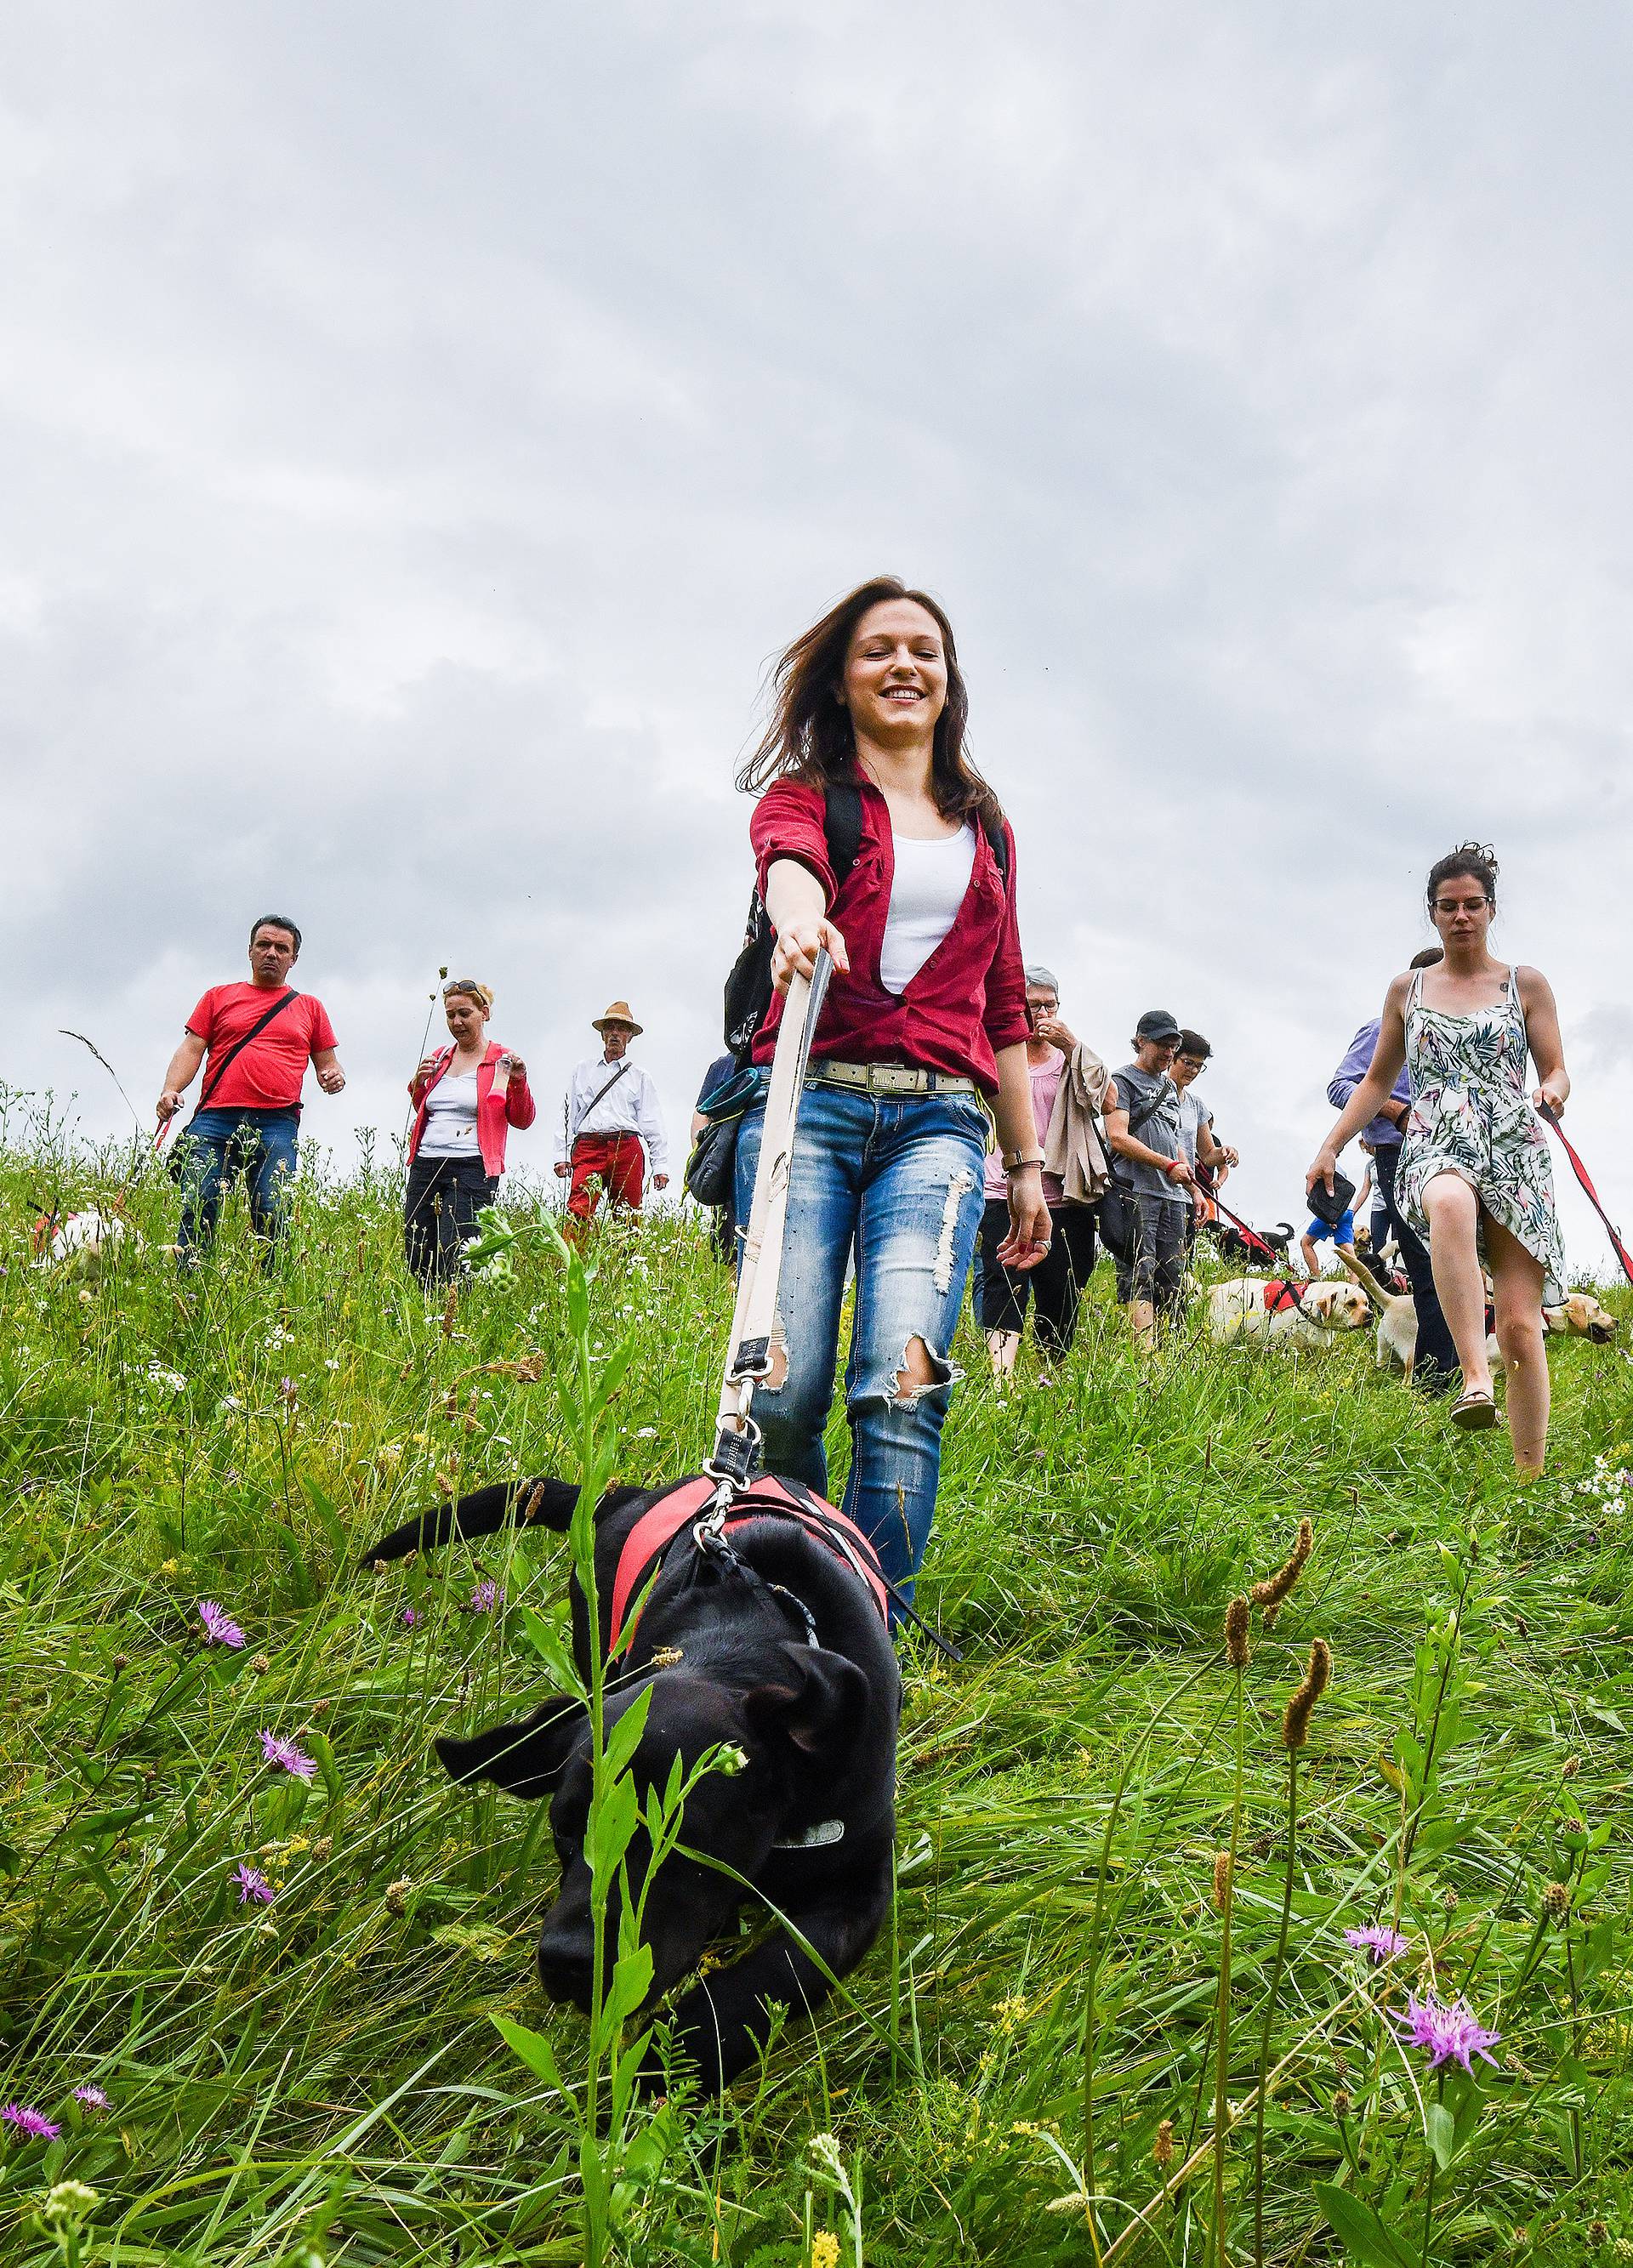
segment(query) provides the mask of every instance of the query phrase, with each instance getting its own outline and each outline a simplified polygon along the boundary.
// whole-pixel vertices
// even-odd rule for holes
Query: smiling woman
[[[834,964],[799,1109],[787,1216],[781,1309],[786,1329],[756,1403],[770,1469],[827,1494],[823,1433],[832,1395],[846,1263],[854,1253],[858,1288],[846,1388],[853,1454],[841,1507],[873,1540],[887,1576],[910,1595],[933,1522],[942,1427],[955,1371],[949,1354],[982,1211],[982,1167],[992,1112],[997,1122],[1009,1189],[1009,1231],[1000,1255],[1011,1268],[1035,1266],[1051,1239],[1026,1064],[1027,1013],[1016,913],[1014,840],[995,796],[970,763],[964,745],[969,704],[948,616],[928,594],[881,577],[859,586],[788,648],[775,668],[773,718],[737,784],[762,793],[750,822],[762,895],[776,938],[773,1000],[752,1046],[762,1091],[745,1116],[737,1150],[737,1217],[748,1219],[763,1127],[767,1073],[789,976],[827,950]],[[825,823],[829,795],[841,789],[859,799],[861,843],[847,873],[835,875]]]

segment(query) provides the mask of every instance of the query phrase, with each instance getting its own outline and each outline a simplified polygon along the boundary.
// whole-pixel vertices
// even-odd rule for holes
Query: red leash
[[[1249,1242],[1261,1252],[1273,1267],[1279,1264],[1280,1256],[1244,1220],[1223,1204],[1216,1189],[1209,1189],[1207,1194],[1217,1210],[1224,1215]]]
[[[1549,1105],[1539,1104],[1540,1114],[1553,1129],[1567,1155],[1578,1182],[1604,1226],[1615,1252],[1629,1281],[1633,1284],[1633,1261],[1615,1228],[1610,1222],[1585,1167],[1563,1130],[1557,1115]]]

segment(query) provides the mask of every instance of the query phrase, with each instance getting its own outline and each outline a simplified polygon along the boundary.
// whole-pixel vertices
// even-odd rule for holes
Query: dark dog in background
[[[728,1554],[702,1551],[685,1531],[662,1558],[628,1647],[608,1679],[607,1735],[644,1688],[653,1696],[632,1770],[639,1798],[664,1788],[677,1756],[688,1768],[712,1748],[730,1743],[747,1759],[737,1774],[706,1773],[687,1800],[679,1850],[661,1866],[647,1894],[643,1934],[654,1955],[653,2000],[674,1990],[755,1891],[787,1918],[816,1956],[781,1926],[738,1962],[691,1985],[670,2013],[672,2046],[698,2066],[706,2092],[729,2082],[765,2043],[776,2005],[812,2011],[868,1951],[890,1906],[900,1682],[890,1638],[868,1586],[839,1553],[788,1517],[755,1515],[731,1530]],[[595,1955],[584,1837],[591,1790],[589,1719],[578,1700],[558,1693],[515,1721],[434,1743],[446,1770],[461,1784],[484,1779],[521,1798],[549,1799],[561,1879],[537,1943],[538,1973],[550,1997],[588,2010]],[[492,1484],[406,1524],[382,1539],[365,1559],[387,1560],[523,1523],[566,1531],[578,1493],[570,1484],[546,1478]],[[610,1650],[612,1600],[620,1559],[638,1521],[669,1490],[612,1489],[596,1508],[595,1572],[602,1658]],[[590,1671],[587,1604],[575,1574],[571,1593],[574,1657],[586,1683]],[[625,1861],[632,1892],[644,1881],[649,1845],[638,1829]],[[605,1974],[617,1958],[618,1904],[616,1889],[608,1907]]]
[[[1219,1218],[1202,1222],[1202,1230],[1213,1239],[1223,1258],[1245,1267],[1262,1267],[1267,1264],[1262,1247],[1267,1246],[1284,1261],[1295,1233],[1292,1224],[1283,1222],[1255,1233],[1260,1241],[1258,1244],[1251,1243],[1234,1225]]]

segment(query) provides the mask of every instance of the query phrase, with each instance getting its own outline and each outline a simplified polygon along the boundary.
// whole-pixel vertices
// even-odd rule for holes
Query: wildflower
[[[405,1911],[408,1897],[414,1887],[412,1878],[404,1876],[395,1880],[388,1885],[384,1896],[388,1911],[400,1917]]]
[[[280,1379],[279,1395],[292,1413],[298,1408],[299,1397],[299,1388],[297,1381],[287,1375]]]
[[[813,2235],[810,2252],[810,2268],[838,2268],[839,2258],[839,2245],[838,2236],[825,2229],[817,2229]]]
[[[1581,1771],[1582,1758],[1578,1756],[1573,1755],[1565,1759],[1561,1767],[1562,1778],[1568,1779],[1575,1778]]]
[[[161,1577],[174,1576],[179,1571],[179,1561],[173,1557],[161,1563],[159,1572]]]
[[[302,1779],[310,1780],[318,1770],[316,1761],[291,1742],[280,1738],[263,1727],[261,1734],[264,1762],[269,1768],[287,1771]]]
[[[419,1618],[417,1609],[412,1605],[406,1605],[402,1610],[400,1619],[402,1626],[410,1630],[415,1627]]]
[[[471,1609],[480,1613],[491,1613],[504,1605],[504,1594],[491,1580],[479,1582],[473,1590],[469,1603]]]
[[[1374,1925],[1361,1928],[1345,1930],[1344,1941],[1354,1949],[1367,1951],[1371,1965],[1379,1968],[1409,1950],[1409,1940],[1388,1926]]]
[[[1246,1598],[1239,1596],[1232,1600],[1227,1609],[1224,1630],[1226,1657],[1230,1667],[1238,1669],[1245,1668],[1250,1659],[1249,1635],[1249,1606]]]
[[[1561,1926],[1566,1921],[1570,1914],[1571,1900],[1570,1889],[1563,1882],[1555,1881],[1548,1884],[1545,1889],[1541,1901],[1543,1911],[1547,1917]]]
[[[333,1850],[333,1837],[326,1836],[319,1838],[312,1846],[312,1856],[314,1862],[320,1864],[326,1861]]]
[[[238,1865],[233,1878],[238,1887],[240,1905],[255,1901],[263,1904],[272,1904],[277,1894],[263,1874],[241,1860]]]
[[[1312,1550],[1313,1532],[1312,1521],[1306,1515],[1299,1520],[1294,1548],[1286,1561],[1272,1576],[1251,1587],[1250,1597],[1260,1607],[1265,1629],[1272,1628],[1282,1605],[1297,1583]]]
[[[105,2110],[110,2108],[109,2098],[101,2088],[94,2084],[84,2084],[73,2089],[74,2099],[92,2109]]]
[[[129,1666],[129,1658],[128,1654],[122,1653],[115,1653],[110,1659],[110,1672],[113,1676],[116,1677],[122,1674]]]
[[[1607,2226],[1602,2219],[1596,2218],[1590,2221],[1586,2232],[1586,2241],[1591,2250],[1600,2250],[1607,2244],[1609,2234]]]
[[[732,1777],[737,1776],[746,1769],[749,1759],[745,1751],[739,1746],[730,1743],[723,1743],[717,1749],[713,1768],[724,1776]]]
[[[1353,2101],[1349,2090],[1343,2088],[1336,2089],[1332,2099],[1332,2109],[1334,2116],[1341,2123],[1349,2116],[1353,2109]]]
[[[1459,1906],[1459,1894],[1454,1887],[1448,1885],[1443,1893],[1442,1903],[1444,1911],[1449,1915],[1456,1912]]]
[[[1156,2135],[1153,2149],[1154,2161],[1159,2170],[1165,2170],[1174,2156],[1175,2150],[1173,2121],[1165,2117],[1160,2124]]]
[[[1317,1701],[1325,1690],[1330,1678],[1332,1661],[1330,1648],[1326,1639],[1315,1638],[1312,1644],[1304,1680],[1289,1698],[1283,1717],[1282,1738],[1284,1748],[1290,1752],[1303,1747],[1307,1736],[1310,1718]]]
[[[1212,1901],[1216,1910],[1223,1913],[1230,1895],[1233,1870],[1231,1856],[1227,1849],[1216,1853],[1214,1862],[1213,1875]]]
[[[1427,2051],[1429,2070],[1452,2060],[1472,2075],[1471,2056],[1477,2054],[1495,2067],[1496,2059],[1487,2052],[1501,2036],[1481,2026],[1466,2002],[1460,1998],[1446,2005],[1431,1994],[1421,1999],[1415,1993],[1410,1995],[1400,2036],[1404,2043]]]
[[[41,2209],[43,2218],[48,2221],[66,2220],[79,2222],[101,2202],[100,2192],[83,2183],[70,2179],[55,2183],[48,2192]]]
[[[267,1675],[271,1666],[269,1656],[262,1650],[252,1657],[251,1667],[254,1673],[258,1676]]]
[[[223,1646],[232,1649],[242,1649],[247,1642],[245,1632],[218,1602],[204,1598],[197,1602],[199,1617],[206,1642]]]
[[[60,2126],[45,2118],[42,2114],[31,2107],[13,2102],[0,2108],[0,2120],[15,2128],[22,2136],[31,2139],[55,2139],[60,2132]]]

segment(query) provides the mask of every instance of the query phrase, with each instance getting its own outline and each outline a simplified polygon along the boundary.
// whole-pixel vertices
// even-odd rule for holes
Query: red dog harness
[[[807,1490],[776,1476],[764,1476],[733,1498],[733,1510],[720,1532],[726,1535],[761,1517],[789,1519],[821,1542],[866,1583],[883,1620],[888,1621],[888,1593],[875,1547],[851,1520]],[[716,1494],[719,1483],[706,1474],[684,1482],[658,1498],[639,1519],[622,1549],[615,1574],[610,1616],[610,1651],[617,1652],[631,1602],[661,1556],[689,1523],[698,1521]]]
[[[1302,1312],[1304,1287],[1287,1280],[1272,1278],[1263,1285],[1263,1304],[1267,1313],[1274,1314],[1291,1310]]]

